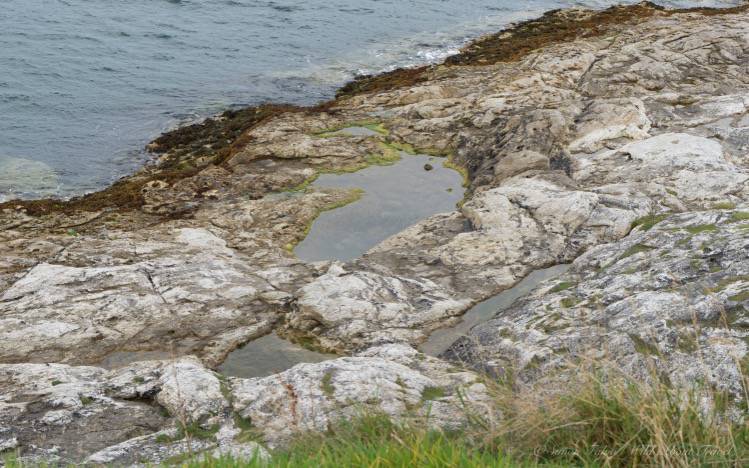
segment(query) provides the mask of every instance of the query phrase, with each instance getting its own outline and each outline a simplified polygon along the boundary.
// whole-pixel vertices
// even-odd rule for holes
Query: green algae
[[[705,224],[701,225],[686,227],[685,230],[692,234],[698,234],[706,232],[716,232],[720,229],[714,224]]]
[[[739,211],[737,212],[732,213],[730,220],[730,222],[740,222],[749,220],[749,212]]]
[[[656,249],[655,248],[642,244],[636,244],[624,252],[618,260],[621,260],[640,253],[649,252]]]

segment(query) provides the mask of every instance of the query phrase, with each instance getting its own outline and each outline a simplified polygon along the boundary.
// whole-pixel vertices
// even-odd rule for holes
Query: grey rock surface
[[[252,454],[265,445],[280,446],[302,430],[320,430],[365,408],[404,418],[428,415],[435,426],[452,428],[464,422],[465,404],[488,411],[487,392],[477,370],[500,374],[513,369],[525,385],[563,379],[569,362],[611,363],[643,378],[668,378],[673,384],[707,383],[741,400],[740,385],[747,366],[747,250],[749,123],[749,16],[745,7],[728,14],[669,13],[643,6],[651,15],[604,26],[595,34],[547,45],[510,61],[429,67],[420,81],[345,96],[324,106],[304,110],[285,108],[251,123],[232,144],[208,158],[203,150],[171,149],[158,163],[83,201],[0,204],[0,450],[18,450],[31,460],[125,464],[158,463],[191,452]],[[457,210],[430,217],[389,238],[352,262],[305,264],[292,251],[320,212],[356,200],[356,190],[308,188],[307,183],[320,172],[354,171],[387,157],[396,148],[439,154],[466,175],[467,197]],[[441,360],[413,351],[435,329],[455,323],[471,305],[513,286],[532,270],[575,261],[567,277],[546,284],[455,344]],[[298,342],[346,355],[332,361],[298,365],[278,375],[254,379],[227,378],[212,371],[234,348],[273,331]],[[335,130],[373,121],[384,131],[349,135]]]
[[[487,322],[474,328],[447,351],[443,357],[498,375],[511,369],[521,383],[534,384],[550,378],[556,379],[579,363],[598,362],[609,364],[640,380],[660,379],[687,389],[716,389],[729,395],[734,402],[744,400],[744,381],[749,362],[749,310],[749,236],[749,211],[733,209],[691,212],[649,219],[621,241],[593,248],[576,260],[567,274],[543,284],[528,296]]]

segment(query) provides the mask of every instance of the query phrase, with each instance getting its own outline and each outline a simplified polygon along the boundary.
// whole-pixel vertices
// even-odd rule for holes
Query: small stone
[[[425,171],[429,171],[433,170],[433,166],[430,164],[428,163],[424,165],[424,169]]]

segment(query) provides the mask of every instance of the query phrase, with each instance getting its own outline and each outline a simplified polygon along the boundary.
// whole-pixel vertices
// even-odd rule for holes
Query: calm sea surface
[[[141,149],[148,140],[170,127],[215,113],[232,106],[271,101],[310,103],[331,96],[336,87],[358,73],[373,73],[391,68],[441,60],[474,36],[499,29],[510,22],[540,15],[544,10],[572,6],[604,7],[618,2],[599,0],[575,1],[549,0],[277,0],[0,0],[0,198],[50,195],[68,196],[98,189],[133,170],[148,159]],[[737,1],[664,1],[665,5],[690,6],[696,5],[727,6]]]

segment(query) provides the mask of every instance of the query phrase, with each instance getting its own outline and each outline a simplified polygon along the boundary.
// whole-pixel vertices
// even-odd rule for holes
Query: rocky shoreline
[[[749,359],[749,249],[749,7],[672,11],[645,3],[602,11],[562,10],[478,41],[443,64],[361,79],[343,88],[336,99],[312,108],[270,105],[236,111],[163,135],[150,146],[160,161],[103,191],[70,201],[44,200],[0,203],[0,452],[17,450],[31,460],[125,464],[163,461],[194,451],[241,454],[281,446],[299,432],[318,431],[367,407],[398,417],[426,417],[434,426],[453,428],[466,419],[466,410],[489,412],[486,375],[515,374],[517,386],[546,385],[567,376],[570,363],[611,364],[641,379],[658,374],[685,389],[698,380],[729,395],[734,414],[740,418]],[[356,200],[356,190],[308,187],[318,173],[352,171],[391,160],[394,150],[439,155],[465,175],[467,193],[458,210],[430,217],[380,243],[355,261],[303,263],[291,252],[320,212]],[[342,356],[336,360],[300,365],[274,376],[252,379],[228,378],[213,371],[234,348],[274,331],[289,340]],[[506,311],[474,329],[438,359],[416,351],[432,331],[455,323],[470,306],[509,288],[536,269],[572,262],[565,277],[544,283]],[[378,135],[341,135],[334,130],[363,124],[379,129]],[[116,353],[123,366],[107,370],[103,364]],[[300,195],[286,200],[271,194],[296,189]]]

